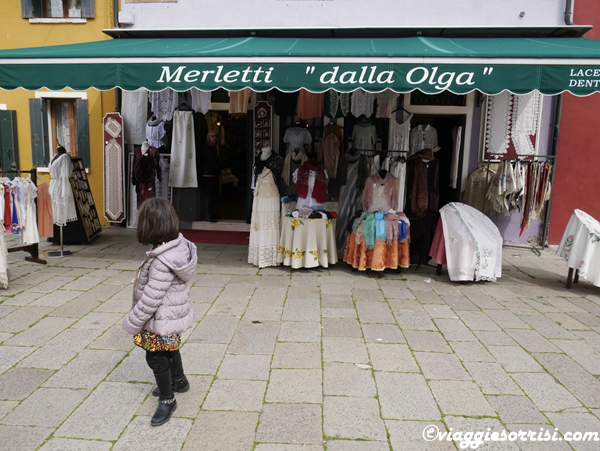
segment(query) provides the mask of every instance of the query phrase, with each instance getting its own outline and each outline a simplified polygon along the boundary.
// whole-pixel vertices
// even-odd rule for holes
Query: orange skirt
[[[410,251],[408,239],[388,245],[385,240],[377,240],[373,249],[366,249],[364,238],[361,244],[356,244],[356,236],[354,232],[349,232],[347,237],[343,260],[354,268],[363,271],[367,269],[375,271],[382,271],[387,268],[391,269],[406,268],[410,267]]]

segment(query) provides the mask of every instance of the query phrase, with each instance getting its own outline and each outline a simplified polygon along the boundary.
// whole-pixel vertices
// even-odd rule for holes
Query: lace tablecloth
[[[304,219],[285,216],[282,220],[282,226],[280,238],[277,262],[293,268],[311,268],[320,266],[327,267],[337,262],[337,250],[335,238],[335,219]]]
[[[567,287],[570,287],[571,278],[573,270],[577,271],[574,282],[580,276],[590,281],[596,286],[600,286],[600,223],[588,214],[581,210],[575,209],[563,234],[561,242],[556,253],[567,261],[569,269],[569,278],[567,282]]]

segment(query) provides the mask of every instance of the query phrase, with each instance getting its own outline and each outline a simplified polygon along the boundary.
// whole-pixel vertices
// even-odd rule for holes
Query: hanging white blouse
[[[52,205],[53,220],[55,225],[64,226],[68,222],[77,221],[77,215],[73,192],[69,179],[73,171],[73,165],[70,156],[65,153],[53,159],[49,165],[49,170],[51,179],[49,189],[49,193],[51,197]]]

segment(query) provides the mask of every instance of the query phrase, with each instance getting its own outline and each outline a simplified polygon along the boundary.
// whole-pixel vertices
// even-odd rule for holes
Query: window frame
[[[44,0],[21,0],[22,18],[29,19],[31,23],[42,22],[53,22],[57,21],[64,22],[84,22],[88,19],[95,17],[95,0],[82,0],[81,11],[81,17],[73,18],[68,17],[68,10],[66,16],[61,18],[50,18],[44,17],[43,8]]]
[[[90,164],[89,117],[89,109],[87,92],[60,92],[36,91],[31,103],[40,102],[41,111],[30,111],[31,118],[32,158],[35,166],[45,172],[56,147],[55,128],[55,120],[51,108],[53,101],[73,101],[71,113],[74,132],[71,137],[70,152],[71,156],[78,156],[83,159],[85,166],[89,171]]]

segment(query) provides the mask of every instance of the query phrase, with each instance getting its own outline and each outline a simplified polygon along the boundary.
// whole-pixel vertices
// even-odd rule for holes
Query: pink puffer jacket
[[[133,305],[131,310],[124,320],[123,325],[124,330],[133,335],[138,333],[143,329],[161,335],[165,335],[184,332],[193,325],[194,313],[190,300],[190,289],[187,283],[195,273],[197,261],[197,247],[180,234],[177,238],[147,252],[145,260],[139,267],[133,292]]]

